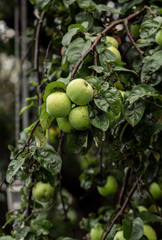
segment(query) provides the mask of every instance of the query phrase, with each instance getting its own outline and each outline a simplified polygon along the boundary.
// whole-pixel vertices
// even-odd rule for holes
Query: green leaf
[[[114,54],[114,53],[107,49],[104,50],[106,51],[99,53],[99,58],[101,66],[107,69],[108,69],[107,65],[108,67],[108,61],[113,61],[114,62],[118,61],[118,60]]]
[[[102,130],[102,131],[106,131],[107,130],[109,126],[109,122],[108,117],[107,117],[105,112],[101,111],[98,109],[92,106],[89,106],[89,115],[90,121],[93,126]]]
[[[156,125],[154,125],[151,127],[149,133],[150,131],[150,136],[152,136],[161,132],[162,130],[162,122],[157,123]]]
[[[75,18],[77,23],[83,24],[81,23],[86,22],[88,23],[87,30],[90,30],[92,28],[93,24],[93,18],[91,14],[87,12],[81,12],[77,14]]]
[[[117,225],[115,224],[114,224],[109,234],[108,235],[107,240],[113,240],[116,232]]]
[[[125,239],[128,240],[130,239],[132,230],[133,224],[132,220],[128,217],[125,217],[123,221],[123,234]]]
[[[85,132],[81,131],[81,132],[78,131],[67,135],[67,148],[69,152],[78,154],[78,153],[82,152],[83,148],[87,147],[87,141],[88,135],[87,137],[87,132]]]
[[[25,226],[21,228],[19,227],[18,227],[14,230],[14,234],[16,238],[16,240],[20,240],[25,239],[25,238],[30,230],[30,227],[26,226]]]
[[[17,239],[10,237],[12,236],[5,235],[7,236],[0,237],[0,240],[15,240]]]
[[[28,106],[23,107],[20,111],[19,115],[20,115],[30,108],[34,105],[34,104],[33,100]]]
[[[81,24],[79,28],[73,28],[68,31],[64,36],[62,40],[63,47],[64,46],[69,46],[70,43],[73,36],[74,36],[79,32],[84,32],[85,29],[84,28]]]
[[[119,93],[117,89],[116,88],[112,88],[105,91],[101,91],[98,97],[99,98],[95,98],[94,101],[97,107],[103,111],[107,113],[108,119],[109,117],[110,122],[112,122],[118,118],[119,118],[121,111],[121,101]]]
[[[121,71],[126,72],[130,72],[135,74],[138,75],[134,70],[132,70],[125,68],[121,66],[116,66],[113,70],[117,72],[123,72]]]
[[[92,69],[98,73],[102,73],[104,70],[104,68],[100,66],[93,65],[88,68]]]
[[[24,132],[28,134],[29,134],[29,133],[36,123],[36,120],[35,122],[31,124],[31,125],[24,129]]]
[[[49,4],[50,0],[30,0],[31,3],[35,5],[39,8],[43,10],[44,10],[47,5]]]
[[[45,91],[43,98],[44,102],[47,98],[49,94],[50,95],[53,91],[55,88],[60,88],[66,90],[66,85],[62,82],[56,81],[51,83],[50,83],[46,86]]]
[[[29,97],[25,99],[26,103],[28,101],[34,100],[38,100],[38,96],[33,96],[35,97]]]
[[[152,87],[148,85],[144,84],[140,84],[142,85],[138,85],[134,87],[133,88],[130,93],[128,99],[127,97],[127,102],[128,100],[130,104],[132,104],[139,99],[145,96],[150,97],[158,97],[158,93],[157,90],[156,90]]]
[[[156,222],[161,222],[162,224],[162,220],[161,217],[153,213],[147,212],[141,212],[139,216],[140,216],[140,217],[143,221],[148,223],[153,222],[151,223]]]
[[[78,3],[81,8],[87,8],[91,7],[91,8],[95,9],[96,4],[91,0],[79,0],[79,2]]]
[[[91,186],[92,184],[92,180],[84,173],[82,173],[79,178],[80,182],[80,186],[87,191]]]
[[[138,100],[132,104],[129,103],[129,101],[125,101],[123,107],[122,111],[123,111],[124,118],[134,127],[141,119],[143,116],[145,109],[145,103],[140,99]]]
[[[107,5],[103,4],[98,4],[94,6],[96,7],[96,9],[100,12],[104,11],[114,14],[121,14],[121,11],[116,9],[117,8],[108,7]]]
[[[133,1],[129,1],[129,3],[125,3],[122,9],[121,10],[122,12],[126,12],[127,11],[134,6],[135,6],[143,2],[143,0],[131,0]],[[122,3],[125,2],[127,1],[122,1]]]
[[[70,72],[67,78],[59,78],[57,81],[64,83],[66,85],[68,85],[70,83],[71,79],[71,74]]]
[[[12,160],[9,165],[8,168],[7,172],[6,177],[7,182],[10,183],[14,180],[14,177],[17,173],[24,163],[25,162],[25,158],[23,158],[19,155],[17,158],[17,159]]]
[[[153,19],[148,19],[142,23],[140,27],[140,37],[142,38],[146,38],[146,39],[153,34],[158,30],[161,24],[161,23],[156,21]]]
[[[61,169],[62,161],[60,155],[56,152],[52,146],[48,145],[46,147],[38,148],[37,149],[34,155],[34,158],[39,162],[41,166],[53,174],[55,174],[59,173]]]
[[[46,111],[46,102],[43,102],[45,103],[41,106],[41,110],[40,123],[42,127],[43,131],[44,131],[49,128],[51,124],[54,119],[54,117],[51,117]]]
[[[63,5],[64,3],[65,7],[69,8],[68,7],[75,2],[75,0],[63,0]]]
[[[84,39],[80,38],[75,39],[73,42],[71,42],[66,52],[66,54],[68,61],[72,66],[73,68],[77,62],[84,54],[90,47],[91,45],[91,41],[87,40],[89,41],[84,41]]]
[[[43,147],[47,145],[47,139],[41,131],[41,130],[40,126],[39,128],[37,127],[34,131],[33,135],[34,135],[36,142],[36,146],[39,147]]]
[[[161,69],[162,65],[162,50],[156,51],[153,55],[145,57],[143,60],[144,64],[142,68],[141,75],[141,82],[143,83],[150,84],[152,86],[159,84],[162,80],[162,73]]]
[[[137,217],[137,218],[133,220],[133,225],[131,235],[130,240],[136,240],[134,239],[139,240],[140,240],[141,236],[142,238],[143,232],[143,227],[144,225],[142,220],[140,219],[142,218]]]

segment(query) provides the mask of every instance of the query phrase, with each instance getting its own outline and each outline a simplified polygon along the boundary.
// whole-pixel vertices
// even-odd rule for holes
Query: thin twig
[[[147,9],[148,10],[151,12],[149,7],[145,6],[145,7],[141,9],[141,10],[134,13],[123,19],[120,19],[112,23],[101,32],[95,40],[91,46],[85,53],[78,61],[75,66],[72,72],[71,77],[73,79],[76,73],[78,68],[84,59],[94,48],[98,43],[100,40],[105,34],[106,33],[112,28],[116,26],[117,24],[124,23],[126,21],[128,21],[142,13],[143,11]]]
[[[119,196],[119,198],[118,205],[121,206],[122,205],[124,196],[127,188],[128,182],[128,181],[131,171],[130,167],[129,169],[126,170],[128,171],[126,171],[123,183]]]
[[[38,119],[35,124],[31,130],[30,135],[28,137],[24,146],[17,154],[15,158],[16,159],[19,155],[20,154],[24,152],[25,148],[29,146],[29,143],[31,139],[34,132],[34,131],[38,125],[40,121],[39,119]]]
[[[156,16],[157,15],[153,13],[152,9],[148,6],[144,6],[144,8],[150,11],[151,15],[155,18]]]
[[[129,30],[127,23],[126,22],[125,27],[126,31],[129,38],[134,47],[139,54],[142,61],[143,57],[143,53],[137,45],[134,40]]]
[[[43,21],[43,17],[44,19],[45,12],[43,11],[40,17],[39,22],[37,26],[36,32],[35,43],[35,47],[34,62],[34,69],[37,81],[38,86],[37,86],[39,101],[39,107],[42,103],[41,93],[40,84],[41,84],[40,80],[39,65],[39,39],[40,31]]]
[[[115,216],[110,225],[106,233],[102,239],[103,240],[105,240],[107,237],[113,226],[117,220],[123,213],[132,196],[136,189],[138,185],[138,182],[141,180],[142,176],[142,175],[139,177],[138,178],[133,186],[129,192],[126,199],[125,200],[120,210],[116,216]]]

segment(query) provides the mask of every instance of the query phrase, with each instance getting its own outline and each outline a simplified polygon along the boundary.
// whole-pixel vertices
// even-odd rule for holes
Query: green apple
[[[69,119],[70,123],[72,126],[73,127],[77,130],[84,130],[90,127],[90,120],[88,114],[88,107],[86,106],[79,106],[74,108],[73,108],[70,113],[69,115]]]
[[[157,200],[161,198],[162,196],[162,191],[158,183],[154,182],[150,185],[149,189],[150,191],[150,192],[154,198],[155,199]]]
[[[67,87],[66,92],[69,98],[70,98],[72,102],[78,105],[85,105],[89,103],[92,100],[93,96],[93,89],[92,87],[88,82],[83,79],[77,78],[79,79],[72,80]]]
[[[113,240],[125,240],[124,236],[123,235],[123,231],[118,231],[115,236]]]
[[[147,209],[147,208],[141,205],[140,204],[137,208],[139,212],[149,211]]]
[[[139,36],[139,28],[140,28],[138,24],[133,24],[131,25],[130,26],[130,31],[131,35],[135,38]]]
[[[143,234],[144,235],[149,239],[147,240],[157,240],[157,236],[155,230],[149,225],[144,225],[144,229]]]
[[[156,35],[155,38],[156,43],[160,46],[162,47],[162,30],[159,30]]]
[[[106,184],[102,187],[98,186],[97,188],[99,193],[103,196],[107,196],[113,194],[115,194],[117,192],[118,188],[118,184],[116,180],[113,176],[108,176]]]
[[[110,46],[106,48],[113,53],[116,57],[117,59],[121,61],[121,57],[120,53],[117,48],[114,47],[114,46]]]
[[[96,224],[94,228],[92,228],[90,232],[90,236],[91,240],[100,240],[101,238],[101,234],[102,236],[103,230],[102,225],[98,223],[99,224]]]
[[[54,193],[54,188],[48,183],[39,182],[33,187],[32,194],[35,199],[36,200],[40,202],[43,202],[44,203],[49,201],[52,197]]]
[[[54,92],[47,97],[46,102],[46,110],[49,115],[55,117],[64,117],[68,115],[71,110],[71,102],[66,93],[62,92]]]
[[[65,132],[68,133],[70,133],[72,128],[72,127],[69,121],[68,117],[64,117],[60,118],[56,118],[57,123],[59,128],[60,129]]]
[[[108,45],[109,44],[115,47],[116,48],[118,48],[118,41],[114,38],[110,36],[106,36],[106,39],[105,44]]]

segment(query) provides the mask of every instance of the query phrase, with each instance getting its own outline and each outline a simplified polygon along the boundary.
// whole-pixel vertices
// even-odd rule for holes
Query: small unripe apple
[[[106,39],[105,44],[109,45],[107,44],[109,44],[115,47],[116,48],[118,48],[118,41],[114,38],[110,36],[106,36]]]
[[[121,61],[121,56],[119,50],[113,46],[111,46],[107,47],[108,50],[112,52],[113,52],[113,53],[116,57],[117,59]]]
[[[115,236],[113,240],[126,240],[123,235],[123,231],[118,231]]]
[[[156,35],[155,38],[156,43],[160,46],[162,47],[162,30],[159,30]]]
[[[157,240],[157,236],[155,230],[149,225],[144,225],[144,229],[143,234],[144,235],[149,239],[147,240]]]
[[[101,238],[101,234],[102,236],[103,230],[102,225],[98,223],[99,224],[96,224],[94,228],[91,229],[90,234],[91,240],[100,240]]]
[[[69,121],[68,117],[61,117],[63,118],[58,118],[56,119],[59,129],[60,129],[65,132],[68,133],[72,132],[71,131],[72,127]]]
[[[76,107],[72,109],[69,115],[69,119],[70,123],[72,126],[73,127],[77,130],[84,130],[90,127],[90,120],[88,114],[88,107],[86,106],[78,106],[80,107]]]
[[[38,182],[33,188],[32,192],[33,196],[36,200],[40,202],[44,202],[44,203],[49,201],[52,197],[54,192],[54,188],[48,183]]]
[[[118,184],[116,180],[113,176],[108,176],[106,184],[102,187],[98,186],[97,188],[99,193],[103,196],[107,196],[113,194],[115,194],[117,192],[118,188]]]
[[[162,196],[162,191],[158,183],[154,182],[150,185],[149,189],[150,191],[150,192],[154,198],[155,199],[157,200],[161,198]]]
[[[47,97],[46,102],[46,110],[49,115],[55,117],[64,117],[68,115],[70,113],[71,109],[71,102],[66,93],[62,92],[54,92]]]
[[[83,79],[79,79],[81,78],[73,80],[72,80],[67,87],[66,92],[68,96],[71,100],[74,103],[78,105],[86,105],[92,100],[93,96],[93,89],[89,83]]]

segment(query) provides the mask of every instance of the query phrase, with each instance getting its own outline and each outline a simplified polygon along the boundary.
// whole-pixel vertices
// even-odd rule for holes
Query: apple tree
[[[3,227],[3,233],[0,239],[18,240],[23,239],[35,240],[44,239],[71,240],[75,239],[110,240],[151,240],[162,239],[162,165],[161,161],[162,151],[162,94],[162,5],[161,1],[127,0],[106,1],[94,0],[30,0],[31,7],[36,13],[32,28],[32,32],[35,43],[33,49],[34,60],[28,56],[33,65],[30,74],[32,89],[28,107],[21,111],[22,115],[27,108],[34,114],[35,121],[21,132],[17,147],[9,146],[11,153],[11,159],[6,176],[6,183],[11,184],[16,180],[21,180],[23,184],[20,192],[22,200],[20,209],[8,212],[6,216],[6,223]],[[11,228],[11,234],[5,235],[5,228],[9,224]]]

